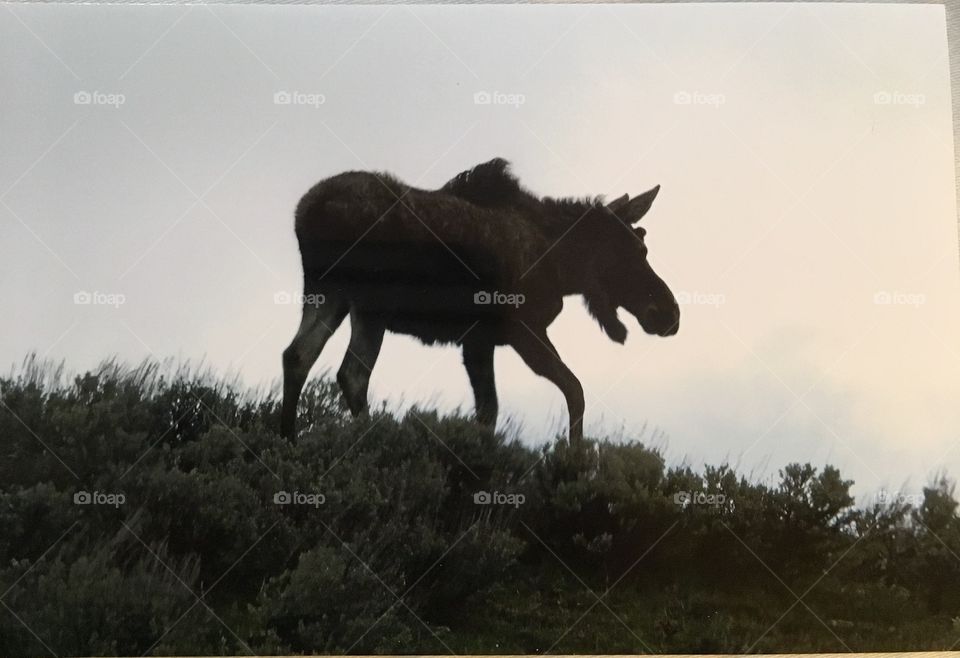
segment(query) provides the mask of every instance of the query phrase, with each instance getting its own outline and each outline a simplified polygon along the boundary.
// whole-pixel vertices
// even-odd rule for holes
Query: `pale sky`
[[[587,434],[638,437],[645,423],[668,436],[661,444],[670,463],[731,463],[764,477],[792,460],[834,464],[863,491],[917,489],[939,468],[960,475],[960,291],[946,37],[942,5],[789,4],[600,6],[210,7],[7,5],[0,15],[0,291],[8,312],[0,354],[5,369],[33,350],[81,371],[112,355],[132,363],[148,356],[200,359],[253,385],[278,381],[281,351],[295,332],[300,309],[273,303],[277,291],[300,292],[301,268],[291,222],[294,205],[313,182],[348,169],[383,169],[416,186],[435,187],[465,168],[498,155],[510,159],[525,186],[542,195],[634,194],[663,185],[645,221],[651,264],[685,303],[677,337],[649,337],[626,315],[631,333],[623,347],[609,341],[573,297],[549,333],[587,391]],[[408,337],[389,335],[372,378],[372,398],[396,408],[426,400],[446,410],[473,405],[457,349],[423,347]],[[496,355],[502,424],[510,416],[526,442],[541,444],[565,423],[565,406],[557,389],[530,373],[507,347]],[[350,333],[345,322],[313,372],[338,368]],[[80,291],[99,293],[100,304],[74,304]],[[275,103],[277,92],[298,92],[292,104]],[[474,104],[475,92],[493,93],[493,104]]]

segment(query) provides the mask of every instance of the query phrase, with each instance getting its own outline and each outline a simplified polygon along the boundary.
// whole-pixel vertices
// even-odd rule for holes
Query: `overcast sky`
[[[717,463],[725,459],[763,476],[791,461],[831,462],[858,482],[857,490],[918,488],[939,468],[960,474],[960,288],[944,8],[936,5],[788,4],[741,5],[369,7],[171,7],[16,5],[0,10],[0,292],[6,309],[0,363],[12,367],[31,349],[81,370],[112,354],[132,363],[147,356],[201,359],[254,385],[279,380],[280,353],[295,332],[300,309],[273,301],[278,291],[300,292],[301,270],[291,216],[299,196],[320,179],[348,169],[386,169],[411,184],[434,188],[465,168],[495,156],[507,157],[529,189],[548,195],[635,194],[661,183],[662,190],[646,220],[651,264],[684,301],[679,335],[665,339],[646,336],[631,317],[626,346],[610,343],[573,297],[549,333],[587,391],[587,433],[640,437],[643,424],[663,430],[668,460]],[[423,347],[407,337],[388,336],[372,380],[372,397],[395,407],[429,400],[444,409],[472,407],[472,395],[456,349]],[[548,440],[566,421],[560,392],[528,371],[512,351],[501,347],[496,355],[502,419],[510,415],[531,444]],[[350,334],[346,322],[325,350],[314,372],[338,367]],[[96,293],[94,305],[73,303],[79,292]],[[492,103],[476,104],[477,92],[491,93]]]

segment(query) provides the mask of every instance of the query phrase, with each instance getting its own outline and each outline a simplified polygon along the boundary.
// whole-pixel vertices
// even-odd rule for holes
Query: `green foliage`
[[[943,476],[926,489],[919,506],[897,500],[858,509],[838,469],[790,463],[773,485],[750,481],[725,465],[696,471],[687,466],[668,467],[659,453],[635,441],[556,442],[534,449],[479,427],[467,417],[414,408],[399,418],[383,411],[357,420],[344,413],[335,384],[324,378],[309,384],[301,403],[301,435],[292,442],[277,435],[279,402],[274,395],[249,392],[199,369],[151,363],[128,369],[111,362],[70,380],[61,369],[29,358],[17,373],[0,381],[0,656],[283,653],[628,653],[943,649],[952,645],[960,609],[960,524],[952,483]]]

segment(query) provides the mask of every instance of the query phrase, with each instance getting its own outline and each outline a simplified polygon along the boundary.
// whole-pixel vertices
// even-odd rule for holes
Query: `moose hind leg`
[[[480,424],[495,429],[498,413],[498,403],[495,380],[494,363],[494,344],[486,342],[466,342],[463,347],[463,360],[474,394],[476,419]]]
[[[352,415],[358,416],[368,411],[368,390],[370,377],[380,351],[385,331],[383,324],[379,321],[356,311],[350,311],[351,337],[344,359],[337,373],[337,380],[342,390],[344,399]]]
[[[524,326],[511,337],[510,344],[532,371],[554,383],[561,391],[565,398],[569,415],[569,436],[571,445],[583,442],[583,418],[585,407],[583,389],[578,379],[560,358],[555,348],[547,336],[545,330],[536,331]]]
[[[300,325],[296,334],[289,346],[283,351],[283,361],[284,383],[281,416],[281,435],[293,439],[295,432],[298,399],[310,370],[320,354],[327,341],[343,321],[347,312],[346,305],[330,301],[325,305],[305,304]]]

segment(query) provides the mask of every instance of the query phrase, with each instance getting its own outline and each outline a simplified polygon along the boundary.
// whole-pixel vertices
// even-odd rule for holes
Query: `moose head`
[[[584,227],[589,234],[585,239],[594,247],[589,257],[592,283],[584,295],[588,309],[611,339],[621,343],[626,339],[627,329],[617,316],[617,309],[622,308],[636,317],[641,326],[648,334],[667,336],[677,333],[679,325],[679,307],[673,294],[664,282],[655,272],[647,260],[646,231],[637,224],[649,210],[660,189],[659,185],[644,193],[632,198],[625,194],[604,206],[597,207],[592,213],[600,215]]]

